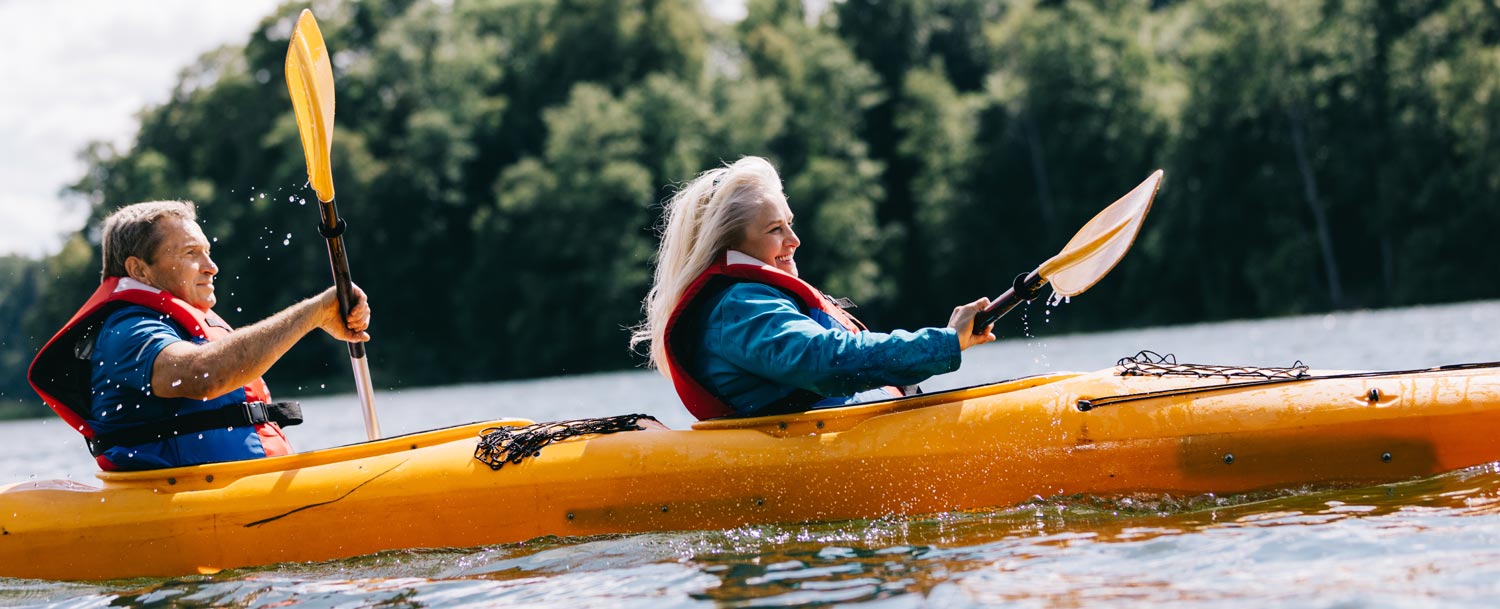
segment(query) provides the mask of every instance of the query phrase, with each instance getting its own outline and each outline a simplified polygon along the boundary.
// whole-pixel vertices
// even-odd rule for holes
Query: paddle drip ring
[[[1281,368],[1273,367],[1238,366],[1195,364],[1179,364],[1173,354],[1161,355],[1149,350],[1142,350],[1135,355],[1122,358],[1116,362],[1120,376],[1192,376],[1201,378],[1214,377],[1232,378],[1295,379],[1308,376],[1308,366],[1298,360],[1290,367]]]
[[[490,427],[479,432],[480,437],[474,457],[494,470],[499,470],[507,463],[518,464],[528,457],[539,456],[541,449],[549,444],[584,435],[607,434],[646,429],[638,423],[643,419],[657,420],[653,417],[642,413],[609,417],[534,424],[521,427]]]

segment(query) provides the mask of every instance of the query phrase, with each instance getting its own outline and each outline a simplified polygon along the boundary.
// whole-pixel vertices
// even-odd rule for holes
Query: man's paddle
[[[285,75],[297,122],[306,159],[309,181],[320,201],[321,219],[319,230],[327,242],[341,313],[346,319],[353,305],[352,281],[342,237],[346,224],[338,215],[333,199],[334,192],[330,160],[334,118],[334,88],[330,56],[311,10],[303,9],[290,40],[285,66]],[[369,440],[380,438],[380,431],[374,404],[368,363],[363,343],[349,342],[348,346],[355,377],[357,393],[363,409],[366,430]]]
[[[1158,189],[1163,173],[1158,169],[1138,186],[1090,220],[1066,245],[1062,251],[1029,273],[1017,276],[1011,288],[995,299],[990,306],[975,317],[974,333],[978,334],[1023,301],[1033,300],[1039,295],[1041,288],[1050,282],[1059,297],[1071,297],[1089,289],[1110,271],[1129,249]]]

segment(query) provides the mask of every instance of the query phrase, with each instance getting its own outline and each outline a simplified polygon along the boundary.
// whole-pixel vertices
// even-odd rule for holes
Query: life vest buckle
[[[250,425],[257,425],[265,423],[269,421],[265,402],[247,402],[242,405],[246,420]]]

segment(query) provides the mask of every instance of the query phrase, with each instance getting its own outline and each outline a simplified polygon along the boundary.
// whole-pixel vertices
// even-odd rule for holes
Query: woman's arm
[[[799,310],[789,296],[765,284],[744,283],[731,286],[712,313],[708,322],[709,340],[724,359],[757,376],[824,395],[843,395],[886,385],[908,385],[957,369],[961,361],[959,332],[953,328],[926,328],[915,331],[875,332],[854,332],[826,328]]]

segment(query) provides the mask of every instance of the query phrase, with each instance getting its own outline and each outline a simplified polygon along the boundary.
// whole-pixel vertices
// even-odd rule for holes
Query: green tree
[[[799,6],[783,2],[751,2],[747,18],[737,26],[752,76],[776,83],[790,110],[785,129],[765,151],[745,150],[742,154],[764,154],[777,161],[794,215],[805,220],[797,229],[804,239],[798,262],[804,276],[833,293],[872,307],[878,320],[882,305],[897,293],[878,255],[890,236],[876,216],[884,191],[880,184],[881,164],[872,159],[861,136],[864,111],[881,101],[878,78],[836,35],[806,23]]]
[[[527,158],[506,170],[498,184],[496,206],[477,221],[478,238],[491,246],[477,256],[468,283],[488,306],[471,309],[472,327],[493,326],[497,331],[476,338],[500,353],[497,363],[519,374],[554,374],[607,363],[624,364],[623,330],[639,318],[639,297],[650,278],[644,263],[651,255],[650,210],[655,192],[649,169],[639,161],[642,153],[642,122],[631,106],[597,85],[579,84],[566,104],[545,114],[549,134],[542,159]]]
[[[903,84],[903,102],[897,111],[895,126],[904,135],[898,150],[901,161],[915,169],[911,181],[916,207],[908,232],[915,255],[907,257],[908,263],[921,264],[926,272],[912,274],[902,286],[908,301],[919,301],[939,314],[943,303],[957,305],[1004,284],[1003,277],[1018,270],[1006,267],[1002,262],[1018,267],[1019,253],[993,237],[994,225],[976,219],[991,217],[981,208],[990,198],[974,191],[973,175],[981,169],[975,164],[980,105],[985,101],[980,94],[960,94],[938,69],[914,69],[908,73]]]
[[[986,228],[988,240],[972,245],[972,256],[1012,276],[1056,253],[1079,226],[1162,164],[1177,109],[1172,98],[1179,83],[1155,45],[1170,11],[1152,12],[1147,2],[1016,3],[986,31],[997,54],[986,88],[987,99],[980,111],[972,190],[979,201],[968,218]],[[1099,315],[1125,323],[1145,321],[1124,304],[1131,286],[1118,278],[1099,284],[1093,297],[1113,304]],[[1009,277],[989,277],[998,284],[986,289],[992,294],[1009,285]],[[1122,275],[1146,261],[1135,255],[1125,260]]]
[[[923,188],[935,186],[922,156],[910,154],[909,146],[926,136],[909,132],[917,126],[902,111],[931,104],[930,91],[908,91],[910,83],[927,84],[931,81],[909,79],[913,70],[934,70],[945,85],[972,92],[982,86],[993,52],[982,25],[1003,12],[1000,3],[989,0],[907,0],[887,1],[851,0],[834,5],[834,29],[860,60],[870,66],[878,76],[882,97],[866,107],[859,133],[873,159],[879,162],[882,193],[876,202],[877,216],[888,236],[877,258],[891,277],[889,313],[883,317],[897,325],[925,323],[957,302],[941,302],[927,289],[934,278],[933,266],[946,264],[932,248],[947,249],[929,240],[935,234],[917,229],[925,220],[921,218],[954,201],[935,203],[926,199],[948,197],[948,192],[928,193]],[[966,298],[972,298],[975,290],[971,284]],[[945,296],[961,290],[943,290]]]

